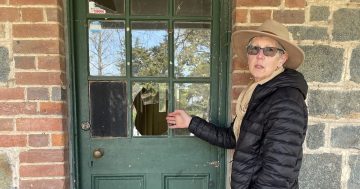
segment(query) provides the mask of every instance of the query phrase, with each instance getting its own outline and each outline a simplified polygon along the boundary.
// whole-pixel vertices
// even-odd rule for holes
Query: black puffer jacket
[[[246,113],[243,119],[238,141],[236,142],[232,127],[218,127],[198,117],[193,117],[189,127],[190,132],[214,145],[226,148],[235,148],[232,167],[231,184],[231,189],[294,189],[298,188],[298,177],[303,155],[302,152],[302,145],[304,140],[307,127],[307,107],[304,101],[306,97],[308,87],[301,73],[287,68],[286,70],[265,84],[257,86],[252,96]]]

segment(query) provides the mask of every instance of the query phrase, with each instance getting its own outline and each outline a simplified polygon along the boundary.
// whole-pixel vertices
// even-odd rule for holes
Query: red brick
[[[65,160],[65,151],[62,149],[34,149],[32,150],[31,150],[23,152],[20,153],[20,163],[35,163],[54,162],[64,162]]]
[[[66,75],[63,71],[60,75],[60,80],[61,78],[62,84],[63,86],[68,84],[67,83]]]
[[[52,146],[67,146],[67,135],[65,134],[53,134],[51,135],[52,139]]]
[[[15,22],[20,21],[20,14],[21,16],[19,9],[15,8],[6,7],[5,9],[5,7],[1,7],[0,10],[0,22]]]
[[[2,5],[6,5],[7,4],[7,0],[0,0],[0,4]]]
[[[62,14],[63,15],[62,11],[58,10],[60,9],[54,8],[50,8],[46,9],[46,15],[47,21],[52,21],[56,22],[63,23],[63,18]]]
[[[247,85],[250,81],[251,75],[248,73],[233,73],[232,76],[232,84],[235,85]]]
[[[33,134],[29,135],[29,146],[34,147],[44,147],[49,146],[49,135],[47,134]]]
[[[27,143],[27,139],[26,135],[0,135],[0,147],[25,147]]]
[[[44,102],[40,103],[40,113],[43,114],[49,114],[64,115],[62,114],[66,115],[66,110],[64,104],[65,103],[59,102],[61,103],[55,102]]]
[[[254,23],[262,23],[266,20],[271,18],[271,11],[269,10],[251,10],[250,14],[251,22]]]
[[[240,58],[233,58],[232,63],[232,70],[248,70],[248,66],[247,62],[242,62],[238,59]]]
[[[301,10],[283,10],[285,11],[280,10],[282,11],[274,11],[273,14],[273,18],[278,21],[285,24],[295,23],[300,24],[305,22],[305,11]]]
[[[38,68],[41,69],[54,70],[58,70],[65,71],[66,66],[64,58],[59,56],[39,56],[38,59]]]
[[[61,176],[65,176],[65,166],[62,164],[55,164],[51,165],[21,165],[20,168],[20,176],[23,177],[48,177]]]
[[[25,94],[24,93],[24,88],[0,88],[0,100],[15,100],[24,99]]]
[[[231,106],[231,113],[232,117],[235,117],[236,113],[236,103],[232,103]]]
[[[14,57],[15,64],[15,68],[20,69],[33,69],[37,68],[35,66],[35,57],[31,56],[18,56]]]
[[[35,114],[36,112],[36,103],[32,103],[16,102],[4,102],[0,103],[0,115],[12,115],[29,114]]]
[[[14,129],[13,120],[11,119],[6,119],[0,118],[0,131],[13,131]]]
[[[20,180],[20,188],[23,189],[63,189],[67,188],[68,184],[67,186],[65,179],[41,179],[39,180]]]
[[[232,28],[233,32],[240,30],[253,30],[257,29],[260,24],[256,26],[248,26],[250,25],[242,26],[236,26]]]
[[[306,5],[306,0],[285,0],[285,5],[286,7],[295,8],[304,8]]]
[[[21,85],[60,85],[62,84],[61,77],[61,73],[57,72],[17,72],[15,75],[16,80],[16,84]]]
[[[236,9],[235,12],[234,19],[234,23],[245,23],[247,20],[247,13],[248,11],[244,9]]]
[[[63,38],[63,31],[62,27],[59,26],[59,24],[13,24],[13,37],[24,38],[28,38],[32,37],[36,38]]]
[[[237,0],[236,2],[236,6],[238,7],[242,6],[240,7],[247,6],[251,7],[260,6],[269,6],[276,7],[281,5],[281,0]]]
[[[59,0],[9,0],[10,5],[57,5],[59,4]]]
[[[64,54],[64,47],[63,43],[58,40],[17,40],[13,42],[13,45],[14,53],[27,54]]]
[[[65,119],[57,118],[32,118],[22,119],[20,118],[16,120],[16,125],[17,131],[40,131],[44,132],[49,131],[64,131],[66,123],[65,124],[66,120]]]
[[[22,17],[22,21],[31,22],[37,22],[44,21],[43,9],[41,8],[23,8],[21,9]]]

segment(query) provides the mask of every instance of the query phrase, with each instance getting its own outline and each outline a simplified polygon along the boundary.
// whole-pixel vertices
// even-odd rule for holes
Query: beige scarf
[[[284,68],[282,67],[278,68],[280,69],[275,70],[275,71],[272,75],[267,78],[257,82],[252,81],[249,84],[240,94],[237,100],[236,105],[236,116],[233,127],[233,129],[237,142],[240,133],[240,129],[243,118],[247,110],[248,106],[248,104],[253,93],[258,84],[262,85],[263,84],[267,82],[284,71]]]

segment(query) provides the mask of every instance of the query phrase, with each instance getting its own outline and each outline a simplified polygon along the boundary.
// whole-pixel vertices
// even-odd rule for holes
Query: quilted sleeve
[[[235,148],[236,142],[234,134],[232,127],[220,127],[213,125],[215,124],[210,123],[203,119],[196,116],[194,116],[191,121],[188,130],[196,136],[210,143],[211,144],[221,147],[229,149],[231,149]]]

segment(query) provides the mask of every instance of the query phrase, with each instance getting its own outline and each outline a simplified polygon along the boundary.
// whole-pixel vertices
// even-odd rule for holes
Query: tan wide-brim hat
[[[246,47],[250,41],[253,37],[262,36],[273,38],[283,46],[285,50],[288,54],[288,60],[284,63],[284,67],[293,69],[297,69],[304,61],[304,54],[303,50],[294,43],[290,41],[289,32],[287,28],[283,25],[273,20],[267,20],[255,30],[241,30],[237,31],[232,34],[232,41],[234,53],[237,55],[241,62],[247,63],[247,56]]]

